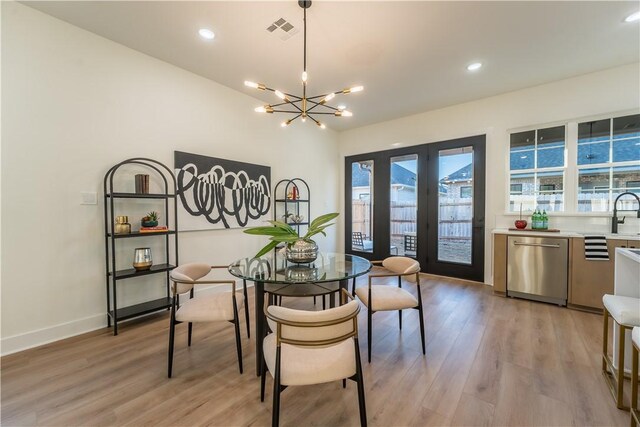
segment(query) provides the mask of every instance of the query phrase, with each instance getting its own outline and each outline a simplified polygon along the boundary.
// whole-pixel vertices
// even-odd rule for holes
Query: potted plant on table
[[[310,238],[318,234],[326,235],[324,230],[335,223],[328,223],[337,217],[339,213],[329,213],[320,216],[313,220],[309,225],[306,234],[300,236],[296,230],[288,224],[282,221],[273,220],[268,222],[272,225],[268,226],[255,227],[244,230],[246,234],[270,236],[269,243],[258,252],[255,257],[259,257],[274,249],[279,244],[284,243],[286,248],[286,259],[295,263],[308,263],[313,261],[317,258],[318,252],[318,245]]]

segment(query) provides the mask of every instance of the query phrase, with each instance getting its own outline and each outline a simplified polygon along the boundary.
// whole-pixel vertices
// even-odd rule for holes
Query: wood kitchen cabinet
[[[579,306],[576,308],[586,308],[602,310],[602,298],[604,294],[613,294],[614,290],[614,279],[615,247],[639,246],[638,242],[632,241],[613,239],[607,239],[607,245],[609,256],[609,261],[589,260],[585,259],[585,249],[584,251],[585,240],[581,238],[572,238],[571,243],[572,247],[570,261],[569,259],[570,277],[568,301],[568,305]]]
[[[494,234],[494,241],[493,250],[494,254],[493,259],[494,264],[493,267],[493,291],[498,294],[506,295],[507,265],[507,234]]]

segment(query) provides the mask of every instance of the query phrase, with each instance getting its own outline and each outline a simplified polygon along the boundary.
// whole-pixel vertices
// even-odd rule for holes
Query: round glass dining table
[[[288,262],[282,253],[275,251],[258,258],[242,258],[229,265],[228,270],[232,275],[241,279],[254,282],[255,299],[254,306],[256,330],[256,373],[260,375],[262,355],[262,339],[265,335],[266,320],[263,310],[265,292],[279,296],[313,296],[331,293],[347,288],[349,280],[368,273],[372,267],[371,263],[366,259],[358,256],[338,253],[320,253],[314,262],[306,264],[296,264]],[[330,297],[330,306],[335,307],[335,299]]]

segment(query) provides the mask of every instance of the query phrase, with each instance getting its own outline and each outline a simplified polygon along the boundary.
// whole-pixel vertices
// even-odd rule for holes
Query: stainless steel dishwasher
[[[509,236],[507,254],[508,259],[507,272],[507,296],[523,298],[566,306],[567,302],[568,274],[568,239],[564,238],[531,237]]]

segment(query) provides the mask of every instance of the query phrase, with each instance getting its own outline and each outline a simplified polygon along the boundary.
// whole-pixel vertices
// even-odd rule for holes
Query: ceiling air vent
[[[268,32],[277,36],[283,41],[287,40],[300,31],[294,25],[283,18],[279,18],[266,28]]]

